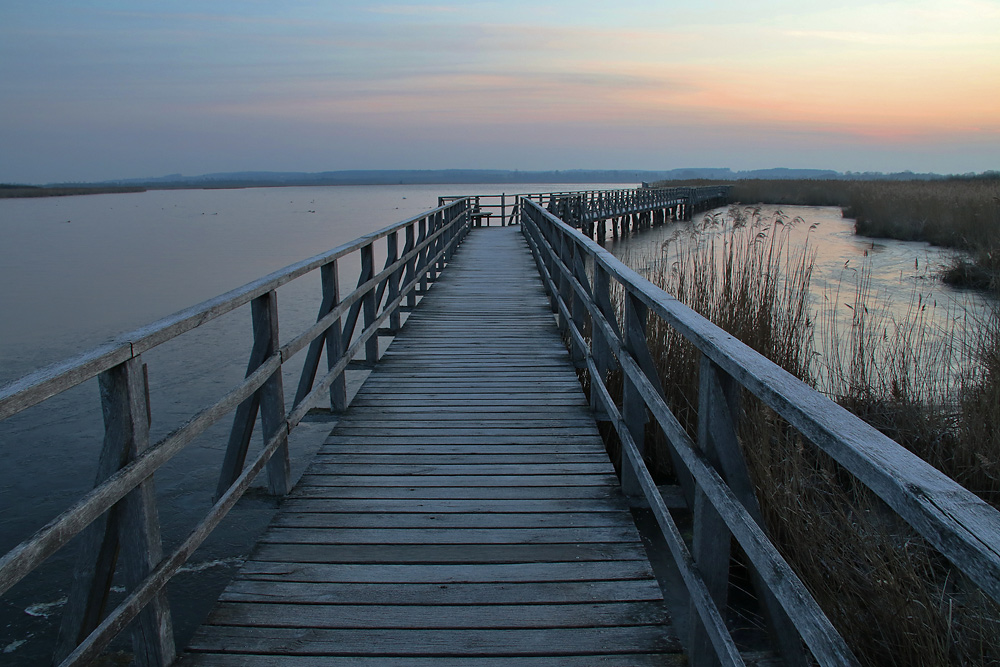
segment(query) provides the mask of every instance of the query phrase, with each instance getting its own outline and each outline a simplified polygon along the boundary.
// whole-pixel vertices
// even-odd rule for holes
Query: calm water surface
[[[484,194],[585,189],[579,185],[511,185],[293,187],[228,190],[189,190],[0,201],[0,384],[103,343],[115,336],[222,293],[282,267],[435,207],[439,195]],[[90,381],[0,423],[0,555],[28,537],[92,487],[103,430],[96,381]],[[249,307],[244,307],[144,354],[149,369],[154,442],[242,380],[251,342]],[[273,513],[276,504],[259,493],[245,497],[169,588],[178,640],[184,644]],[[70,545],[0,599],[0,664],[40,664],[47,661],[67,590],[74,545]],[[229,430],[225,419],[196,440],[155,476],[165,548],[175,547],[209,508]],[[316,319],[319,275],[311,274],[277,290],[282,337],[287,340]],[[332,425],[302,423],[291,436],[293,475],[298,475]],[[342,289],[355,283],[357,272],[353,257],[342,266]],[[293,364],[285,372],[285,390],[298,379]],[[632,185],[602,184],[585,188],[620,188]]]

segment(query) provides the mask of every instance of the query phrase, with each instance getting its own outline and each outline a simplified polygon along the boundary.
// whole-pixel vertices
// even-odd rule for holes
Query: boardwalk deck
[[[516,228],[475,229],[387,351],[236,578],[190,644],[184,665],[621,665],[672,664],[679,654],[655,579],[546,300],[527,249]]]

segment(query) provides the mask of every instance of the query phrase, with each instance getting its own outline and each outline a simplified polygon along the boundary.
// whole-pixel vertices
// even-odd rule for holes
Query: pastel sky
[[[526,170],[588,168],[643,169],[708,166],[742,169],[781,166],[850,170],[966,172],[1000,169],[1000,0],[915,0],[876,2],[824,0],[572,1],[276,1],[12,0],[0,4],[0,182],[41,183],[245,170],[493,168]]]

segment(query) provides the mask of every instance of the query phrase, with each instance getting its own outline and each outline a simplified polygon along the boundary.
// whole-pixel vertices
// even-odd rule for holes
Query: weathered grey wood
[[[654,312],[679,331],[726,372],[778,412],[818,447],[830,455],[877,494],[995,600],[1000,600],[1000,513],[896,443],[738,341],[644,279],[594,243],[530,202],[525,202],[524,212],[573,236],[605,269]]]
[[[651,625],[668,623],[668,619],[662,605],[654,602],[611,602],[580,605],[510,604],[503,615],[498,614],[495,605],[463,605],[458,609],[451,605],[421,604],[421,624],[426,628],[480,628],[488,625],[495,628],[594,627],[604,627],[621,624],[623,618],[627,618],[635,625]],[[221,626],[229,625],[250,627],[271,624],[281,627],[354,628],[392,628],[413,624],[413,612],[404,607],[342,604],[334,605],[304,605],[283,603],[277,615],[273,606],[249,602],[230,602],[219,605],[209,618],[209,624]]]
[[[699,437],[709,446],[702,446],[702,450],[723,476],[730,488],[762,530],[767,530],[737,434],[740,412],[740,386],[706,357],[702,355],[700,368],[699,416],[704,405],[708,414],[705,419],[699,419]],[[806,665],[807,660],[802,643],[790,620],[755,568],[751,568],[751,573],[768,627],[787,665]],[[722,526],[714,526],[714,530],[729,537],[728,531]],[[717,521],[723,522],[716,512]]]
[[[404,649],[413,657],[465,654],[461,638],[446,623],[423,621],[443,603],[455,612],[448,615],[468,631],[480,633],[473,656],[570,655],[649,652],[650,656],[677,651],[661,609],[653,615],[661,595],[648,563],[565,349],[561,346],[540,286],[520,280],[531,260],[515,231],[506,227],[477,230],[453,256],[446,235],[419,263],[436,269],[447,256],[451,260],[335,428],[244,569],[224,595],[221,609],[253,609],[253,615],[211,622],[200,631],[191,650],[217,650],[220,628],[297,629],[308,618],[337,636],[308,636],[302,652],[345,655],[344,651],[389,657]],[[490,643],[490,633],[522,630],[558,633],[529,649],[530,637],[508,636],[505,642]],[[280,641],[268,648],[259,631],[237,650],[287,653],[299,650]],[[604,643],[599,651],[586,643],[601,627],[621,634],[622,643]],[[360,623],[350,617],[379,610],[396,623]],[[559,631],[579,632],[581,639],[560,648]],[[394,633],[405,627],[424,628],[410,639]],[[468,624],[475,613],[479,630]]]
[[[83,533],[75,564],[72,588],[68,596],[53,657],[56,662],[61,661],[98,626],[104,615],[117,563],[119,548],[119,528],[121,509],[120,503],[91,523]],[[94,487],[99,486],[129,462],[132,418],[128,391],[135,386],[135,380],[129,376],[135,372],[136,361],[127,361],[99,375],[100,392],[105,425],[105,436]]]
[[[342,353],[342,331],[339,316],[322,334],[311,342],[303,366],[294,402],[299,404],[312,388],[321,354],[325,343],[327,354],[328,368],[333,366],[339,360]],[[321,276],[322,298],[317,321],[321,321],[336,307],[340,304],[339,273],[337,259],[320,267]],[[340,411],[346,407],[346,392],[345,381],[342,376],[331,385],[331,404],[335,410]],[[395,238],[391,234],[389,238]]]
[[[427,630],[423,629],[359,630],[349,629],[247,628],[227,626],[206,626],[193,640],[191,650],[199,652],[214,650],[233,650],[244,653],[265,653],[317,655],[433,655],[437,656],[532,655],[583,655],[614,652],[631,653],[636,645],[646,646],[648,652],[666,652],[678,649],[676,641],[665,636],[661,627],[653,625],[578,629],[574,628]]]
[[[447,584],[454,583],[505,583],[587,581],[650,580],[650,564],[645,560],[623,561],[604,561],[476,564],[416,564],[406,565],[390,564],[374,565],[342,564],[278,563],[251,561],[242,566],[241,576],[244,580],[263,581],[353,583]]]
[[[162,548],[153,477],[142,482],[121,500],[118,522],[119,564],[124,585],[128,589],[135,589],[162,560]],[[140,357],[134,357],[120,366],[115,378],[103,384],[102,401],[106,418],[106,440],[118,440],[127,460],[134,460],[149,448],[149,422]],[[134,664],[144,666],[167,666],[174,660],[175,650],[169,604],[162,590],[151,599],[132,624]]]
[[[622,394],[622,417],[641,457],[644,450],[646,425],[648,421],[647,408],[632,380],[627,375],[624,379]],[[626,293],[624,307],[623,328],[625,348],[634,358],[638,347],[645,347],[646,307]],[[640,488],[632,467],[621,463],[621,480],[623,492],[628,496],[640,496]]]
[[[225,456],[222,465],[215,495],[216,499],[222,496],[226,490],[241,474],[259,410],[261,392],[257,390],[252,396],[241,403],[236,411]],[[267,322],[268,315],[266,305],[262,313],[259,305],[252,313],[252,323],[254,340],[246,373],[246,377],[250,376],[262,366],[266,360],[272,356],[277,348],[277,341],[271,337],[275,329]],[[257,303],[264,296],[256,298],[253,303]]]
[[[214,422],[232,410],[261,386],[272,371],[279,366],[280,359],[273,357],[257,371],[216,403],[198,413],[182,427],[146,451],[136,460],[129,463],[29,538],[0,558],[0,595],[7,590],[111,507]]]
[[[277,368],[260,388],[260,412],[262,433],[265,443],[277,437],[279,443],[274,455],[267,461],[268,485],[271,495],[284,496],[290,488],[290,458],[287,441],[288,429],[285,419],[284,395],[281,371]],[[278,349],[278,314],[276,293],[271,292],[254,300],[251,305],[254,322],[255,336],[257,331],[265,332],[272,350]]]
[[[424,657],[410,656],[397,658],[381,656],[298,656],[280,655],[256,656],[239,654],[207,653],[187,656],[178,664],[184,667],[200,667],[210,665],[217,667],[430,667],[591,667],[596,664],[602,667],[683,667],[685,658],[676,654],[667,653],[645,654],[596,654],[584,656],[518,656],[490,657]]]
[[[692,554],[713,601],[718,609],[726,609],[728,600],[731,536],[725,522],[702,488],[696,488],[694,493]],[[714,376],[712,368],[702,363],[699,381],[698,412],[698,435],[697,444],[706,459],[720,468],[714,439],[710,435],[711,423],[730,414],[730,405],[714,402],[711,385]],[[712,667],[720,664],[713,642],[696,609],[692,606],[691,638],[688,645],[688,654],[694,667]]]
[[[486,545],[454,544],[415,545],[411,544],[306,544],[262,543],[255,554],[254,559],[279,562],[356,563],[384,564],[389,563],[529,563],[533,562],[631,560],[647,558],[643,547],[637,543],[608,543],[538,544],[490,544]]]

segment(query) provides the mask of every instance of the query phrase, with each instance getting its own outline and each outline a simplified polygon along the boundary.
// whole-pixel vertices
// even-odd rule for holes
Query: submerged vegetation
[[[840,403],[995,506],[1000,504],[1000,311],[983,320],[976,350],[961,349],[961,337],[931,333],[925,320],[926,305],[918,294],[906,317],[893,319],[871,296],[864,273],[831,302],[839,308],[846,300],[852,314],[845,322],[829,312],[814,313],[809,294],[814,255],[809,247],[789,244],[789,229],[806,223],[781,216],[763,217],[759,209],[731,206],[727,215],[711,215],[688,236],[666,244],[659,256],[626,258],[626,263],[643,268],[647,278],[762,354]],[[739,436],[771,537],[857,655],[868,665],[953,664],[987,665],[1000,661],[1000,610],[870,491],[757,399],[745,392]],[[699,353],[686,339],[661,320],[651,318],[647,338],[659,371],[668,404],[692,437],[696,437]],[[645,450],[655,476],[669,480],[673,475],[668,446],[662,434],[650,428]]]

